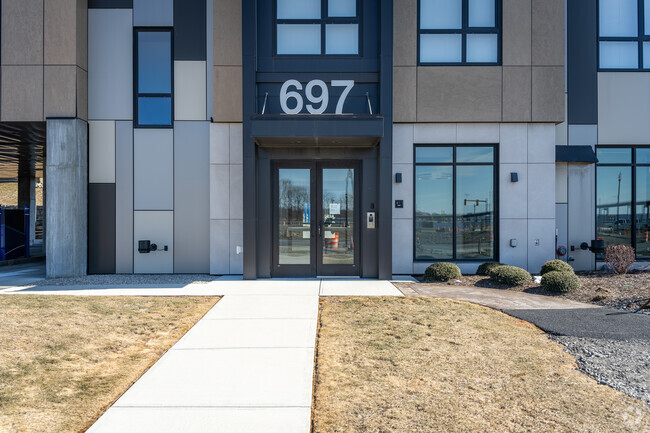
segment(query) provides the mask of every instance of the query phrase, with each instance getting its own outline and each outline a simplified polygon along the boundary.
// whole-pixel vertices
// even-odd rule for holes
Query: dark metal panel
[[[114,183],[98,184],[100,183],[91,183],[88,187],[88,274],[115,274],[116,258],[116,187]]]
[[[567,2],[567,80],[568,102],[568,124],[597,124],[598,118],[597,59],[598,40],[597,33],[597,0],[572,0]]]
[[[88,9],[95,8],[106,8],[110,9],[115,8],[113,9],[121,8],[119,9],[126,8],[133,8],[133,0],[88,0]]]
[[[385,125],[384,138],[380,141],[379,158],[379,177],[378,184],[380,197],[377,218],[378,242],[377,250],[378,254],[379,279],[392,279],[392,140],[393,108],[392,104],[393,62],[393,0],[381,0],[381,67],[380,71],[381,81],[381,95],[380,112],[384,117]]]
[[[174,60],[180,60],[197,61],[206,60],[207,56],[206,45],[206,0],[178,0],[174,2]]]
[[[556,162],[588,163],[597,163],[598,161],[592,146],[588,145],[572,145],[570,146],[560,145],[556,147]]]
[[[382,217],[378,217],[378,228],[373,230],[366,228],[366,212],[377,212],[378,200],[378,190],[377,186],[378,176],[378,166],[377,151],[372,158],[363,159],[361,173],[361,224],[362,228],[361,233],[361,277],[366,278],[377,278],[379,274],[378,259],[378,236],[381,218]]]
[[[245,198],[243,206],[243,250],[244,254],[243,269],[243,275],[245,279],[255,279],[258,273],[257,260],[258,253],[257,246],[257,189],[256,153],[255,143],[251,137],[251,129],[250,114],[255,113],[256,96],[256,40],[257,36],[256,15],[256,0],[242,0],[242,16],[243,86],[243,194]],[[270,275],[270,263],[268,269],[264,274],[264,269],[260,268],[260,276],[265,275]]]

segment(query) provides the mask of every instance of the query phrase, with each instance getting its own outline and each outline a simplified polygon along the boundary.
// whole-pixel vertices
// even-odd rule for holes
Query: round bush
[[[543,275],[549,272],[554,271],[574,273],[573,268],[567,263],[561,260],[550,260],[543,265],[539,274]]]
[[[478,267],[477,271],[477,275],[484,276],[489,276],[491,270],[496,267],[501,266],[503,266],[503,264],[498,262],[485,262]]]
[[[427,281],[446,281],[458,279],[461,277],[461,272],[458,266],[452,263],[445,262],[441,262],[430,265],[426,270],[424,276]]]
[[[550,291],[564,293],[572,291],[580,287],[580,279],[572,272],[551,271],[546,273],[542,277],[542,287],[545,289]]]
[[[522,285],[533,280],[530,273],[523,269],[517,267],[504,265],[493,268],[490,273],[490,279],[495,282],[508,285],[515,286]]]

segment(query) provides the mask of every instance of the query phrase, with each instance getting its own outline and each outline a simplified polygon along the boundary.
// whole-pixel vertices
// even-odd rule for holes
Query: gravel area
[[[206,274],[118,274],[116,275],[90,275],[82,277],[68,278],[45,279],[29,284],[31,286],[81,286],[104,285],[175,285],[204,284],[215,280],[220,277]]]
[[[632,397],[640,399],[650,406],[650,341],[640,340],[624,341],[581,338],[562,336],[549,336],[554,340],[565,346],[567,351],[576,358],[579,369],[601,383],[607,385]]]

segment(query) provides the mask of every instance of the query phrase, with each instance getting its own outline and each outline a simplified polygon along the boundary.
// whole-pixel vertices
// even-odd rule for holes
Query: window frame
[[[637,149],[650,149],[649,145],[596,145],[596,152],[600,149],[631,149],[631,158],[630,163],[596,163],[595,170],[595,184],[594,188],[595,192],[594,200],[595,206],[595,213],[594,217],[595,227],[594,239],[598,239],[599,230],[598,225],[598,167],[630,167],[631,175],[630,183],[631,185],[631,202],[630,209],[632,210],[631,221],[631,231],[630,246],[634,248],[635,254],[635,261],[642,262],[650,262],[650,256],[646,257],[639,257],[637,251],[637,216],[636,212],[637,200],[637,167],[650,167],[650,162],[646,163],[637,163]],[[604,261],[604,253],[595,254],[595,261]]]
[[[645,35],[645,0],[637,0],[637,36],[624,37],[615,37],[609,36],[601,37],[600,32],[600,0],[598,0],[596,5],[597,47],[597,70],[604,72],[637,72],[650,71],[650,67],[646,68],[643,67],[643,48],[644,42],[650,43],[650,35]],[[637,42],[638,64],[637,68],[602,68],[600,64],[600,42]]]
[[[495,0],[495,27],[469,27],[469,0],[462,0],[462,23],[460,29],[421,29],[421,0],[417,0],[417,61],[419,66],[498,66],[502,65],[502,0]],[[422,62],[420,57],[421,55],[421,36],[424,34],[461,34],[461,62]],[[467,34],[497,34],[497,58],[496,62],[467,62],[466,58],[467,54]]]
[[[422,143],[416,143],[413,147],[413,230],[413,245],[412,250],[414,262],[425,263],[431,263],[449,261],[466,263],[488,261],[498,261],[500,255],[499,242],[499,148],[497,143],[476,143],[452,144],[442,143],[438,144]],[[457,166],[493,166],[493,189],[494,193],[493,214],[493,253],[491,258],[458,258],[456,229],[457,219],[457,185],[456,181],[457,173]],[[416,241],[417,223],[417,166],[452,166],[452,258],[418,258]],[[417,149],[425,147],[431,148],[440,147],[452,147],[452,162],[432,163],[418,163],[416,157]],[[473,163],[463,162],[457,162],[457,149],[463,147],[480,147],[493,148],[493,162],[477,162]]]
[[[282,59],[308,58],[313,59],[332,58],[359,58],[363,57],[363,19],[362,0],[356,0],[356,17],[328,17],[328,10],[329,0],[321,0],[321,15],[320,19],[277,19],[277,4],[278,0],[273,0],[272,5],[273,21],[272,36],[273,40],[272,44],[273,56]],[[278,54],[278,25],[282,24],[316,24],[320,25],[320,38],[321,54]],[[329,24],[357,24],[358,28],[358,50],[357,54],[326,54],[326,26]]]
[[[133,66],[133,110],[134,128],[161,129],[173,129],[174,125],[174,36],[173,27],[134,27],[133,40],[133,53],[134,57]],[[139,40],[138,35],[142,32],[147,32],[160,33],[164,32],[169,33],[170,41],[170,93],[139,93]],[[139,114],[139,97],[161,98],[166,97],[170,97],[170,123],[165,125],[159,124],[144,124],[140,123]]]

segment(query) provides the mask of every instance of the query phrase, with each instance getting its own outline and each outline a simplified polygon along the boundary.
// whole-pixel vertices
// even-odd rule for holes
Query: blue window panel
[[[321,19],[321,0],[277,0],[277,19]]]
[[[644,11],[645,35],[650,35],[650,0],[645,0],[644,7]]]
[[[171,93],[171,32],[138,32],[138,93]]]
[[[460,146],[456,148],[457,154],[456,158],[458,163],[490,163],[494,162],[494,147],[468,147]]]
[[[356,0],[328,0],[328,17],[356,17],[357,13],[356,8]]]
[[[643,67],[647,69],[650,69],[650,42],[644,42],[643,45]]]
[[[138,97],[138,121],[139,125],[158,126],[170,126],[172,123],[172,116],[171,97]]]
[[[458,34],[422,34],[420,42],[420,61],[424,63],[460,63],[462,60],[462,35]]]
[[[602,41],[599,43],[600,63],[600,68],[607,69],[634,69],[638,68],[638,43],[634,41],[625,41],[621,42],[617,41]]]
[[[462,26],[462,0],[420,0],[420,29],[460,29]]]
[[[469,63],[496,63],[498,59],[498,36],[495,34],[467,34],[467,44],[466,61]]]
[[[630,164],[632,160],[632,150],[629,148],[597,148],[597,158],[599,164]]]
[[[650,164],[650,148],[640,148],[636,149],[636,163],[639,164]]]
[[[328,24],[326,27],[326,54],[358,54],[359,49],[358,36],[359,32],[357,24]]]
[[[600,0],[599,5],[599,31],[601,37],[630,37],[637,36],[638,32],[638,5],[637,0]]]
[[[416,147],[416,163],[449,163],[453,162],[453,147],[436,146],[428,147],[421,146],[423,147]]]
[[[279,24],[277,27],[277,54],[313,54],[317,55],[321,54],[321,24]]]
[[[495,13],[496,15],[495,0],[469,0],[468,5],[469,9],[468,14],[468,22],[470,27],[494,27],[496,22]]]

